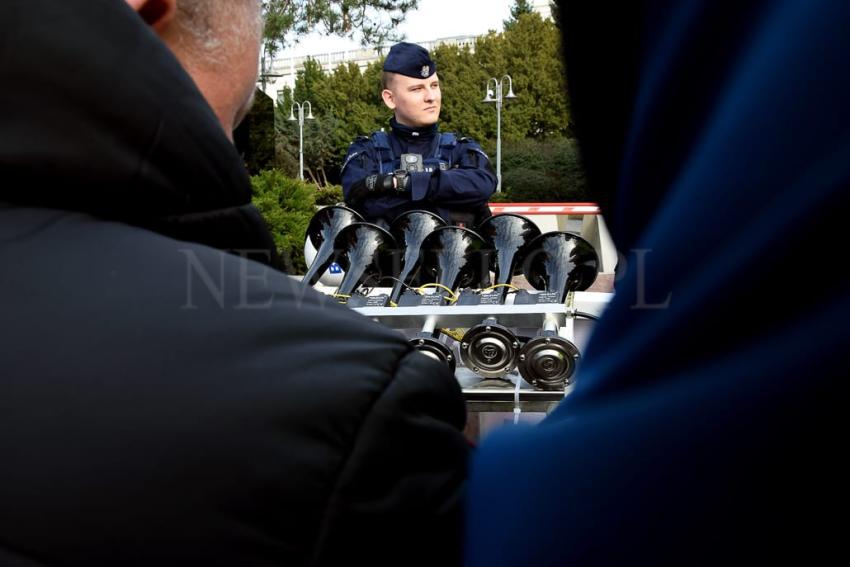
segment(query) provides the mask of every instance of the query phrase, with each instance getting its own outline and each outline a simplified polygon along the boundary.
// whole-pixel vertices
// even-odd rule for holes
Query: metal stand
[[[583,348],[594,324],[593,320],[572,318],[566,305],[557,303],[514,304],[510,295],[504,305],[428,305],[426,301],[421,305],[413,307],[358,307],[352,309],[377,322],[401,332],[412,338],[425,327],[452,330],[472,327],[489,318],[496,318],[500,324],[511,328],[519,336],[533,336],[542,329],[557,324],[559,335]],[[570,392],[569,386],[562,390],[546,391],[538,389],[524,381],[516,370],[507,375],[504,380],[488,380],[459,364],[455,374],[463,390],[470,412],[510,412],[514,410],[516,393],[515,388],[517,381],[521,381],[519,393],[519,406],[522,412],[549,412]],[[575,292],[573,310],[600,315],[611,298],[611,293]],[[446,338],[446,345],[455,352],[455,360],[460,361],[458,341]],[[371,290],[370,296],[387,293],[387,289],[378,288]]]

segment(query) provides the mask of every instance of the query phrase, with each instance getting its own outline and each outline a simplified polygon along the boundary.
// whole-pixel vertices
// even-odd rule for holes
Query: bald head
[[[261,0],[125,0],[157,33],[191,76],[216,114],[227,136],[232,138],[232,133],[250,105],[257,80],[259,51],[262,35]]]
[[[233,58],[238,58],[242,51],[253,48],[260,41],[262,31],[261,0],[177,0],[174,32],[176,41],[183,50],[192,51],[192,64],[215,66],[228,65]]]

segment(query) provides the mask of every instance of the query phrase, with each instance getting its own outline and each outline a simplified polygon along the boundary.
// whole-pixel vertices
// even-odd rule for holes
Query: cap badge
[[[427,78],[429,75],[429,70],[430,70],[428,65],[424,65],[422,68],[420,73],[423,78]]]

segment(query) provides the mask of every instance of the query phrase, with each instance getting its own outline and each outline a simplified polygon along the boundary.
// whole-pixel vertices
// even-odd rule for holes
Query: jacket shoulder
[[[349,147],[349,152],[362,150],[371,146],[372,144],[371,138],[368,136],[362,135],[356,137],[351,143]]]
[[[464,155],[470,152],[474,152],[476,154],[481,156],[488,161],[490,158],[482,148],[479,143],[470,137],[463,136],[458,138],[456,146],[454,148],[454,155]]]
[[[458,145],[467,146],[480,147],[477,141],[471,137],[463,136],[458,136],[457,141]]]

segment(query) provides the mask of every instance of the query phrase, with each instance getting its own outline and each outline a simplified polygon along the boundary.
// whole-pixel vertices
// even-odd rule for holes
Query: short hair
[[[382,71],[381,76],[381,84],[382,90],[389,89],[394,78],[396,74],[392,72]]]
[[[221,50],[224,45],[247,40],[254,41],[262,31],[263,20],[260,0],[180,0],[177,4],[176,24],[180,30],[184,48],[196,53],[204,62],[214,65],[227,64],[228,54]]]

